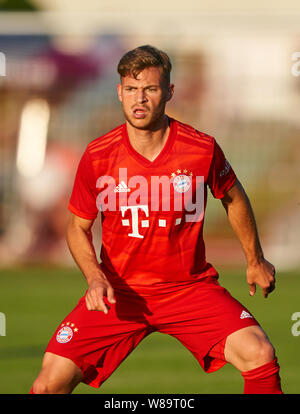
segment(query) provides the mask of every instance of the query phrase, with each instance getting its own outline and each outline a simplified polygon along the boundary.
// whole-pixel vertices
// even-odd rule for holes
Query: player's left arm
[[[256,284],[261,287],[265,298],[275,289],[275,267],[265,259],[259,238],[254,214],[248,197],[241,183],[237,179],[234,184],[221,200],[224,207],[227,213],[229,221],[242,246],[247,262],[247,279],[249,286],[249,292],[252,297],[256,291]]]

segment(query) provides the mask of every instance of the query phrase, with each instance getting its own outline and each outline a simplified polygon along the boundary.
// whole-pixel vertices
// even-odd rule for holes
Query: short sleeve
[[[220,199],[224,197],[226,193],[232,186],[236,180],[236,176],[230,164],[226,158],[222,150],[216,141],[214,139],[214,151],[207,181],[207,183],[214,198]]]
[[[97,195],[96,192],[96,185],[92,163],[89,154],[86,149],[79,163],[77,170],[74,184],[72,192],[68,206],[68,209],[74,214],[80,217],[91,220],[96,218],[98,213],[96,202]]]

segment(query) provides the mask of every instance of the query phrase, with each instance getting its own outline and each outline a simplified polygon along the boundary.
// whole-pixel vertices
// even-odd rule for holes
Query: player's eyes
[[[136,92],[137,90],[137,88],[135,87],[125,87],[125,91],[130,92]],[[150,92],[152,93],[157,92],[157,88],[153,87],[149,88],[146,88],[145,90],[146,92]]]

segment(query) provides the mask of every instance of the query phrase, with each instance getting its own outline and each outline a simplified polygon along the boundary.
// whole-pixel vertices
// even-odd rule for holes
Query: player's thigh
[[[256,325],[257,326],[249,326],[231,333],[226,339],[224,354],[226,361],[230,363],[241,371],[245,371],[250,370],[269,362],[274,359],[275,355],[274,349],[266,334],[260,326]]]
[[[142,299],[133,294],[115,291],[116,304],[109,304],[106,297],[104,301],[110,308],[108,314],[98,311],[91,311],[87,309],[85,297],[82,297],[75,308],[67,315],[57,328],[50,340],[45,351],[73,361],[81,371],[83,376],[82,381],[83,382],[94,387],[99,387],[114,371],[143,338],[149,334],[152,330],[144,316],[146,305]]]
[[[160,332],[169,334],[175,337],[188,349],[192,352],[206,372],[211,372],[226,363],[223,350],[223,345],[219,347],[218,352],[213,355],[210,355],[211,350],[218,344],[225,340],[229,335],[242,329],[251,326],[260,326],[252,314],[223,287],[213,280],[208,280],[188,289],[183,289],[174,301],[164,304],[156,311],[161,313],[166,309],[160,320],[162,323],[158,327]]]
[[[43,359],[41,371],[36,380],[33,387],[35,393],[70,393],[83,378],[80,368],[70,359],[48,352],[46,352]]]

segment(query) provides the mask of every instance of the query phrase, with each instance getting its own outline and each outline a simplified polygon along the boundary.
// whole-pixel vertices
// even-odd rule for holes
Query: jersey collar
[[[123,139],[126,147],[131,156],[136,159],[139,163],[146,167],[156,166],[162,163],[163,161],[169,153],[175,139],[177,130],[175,120],[169,117],[168,117],[170,129],[168,137],[166,142],[164,146],[160,152],[155,159],[151,161],[143,156],[133,148],[130,142],[127,129],[126,124],[127,123],[123,124]]]

